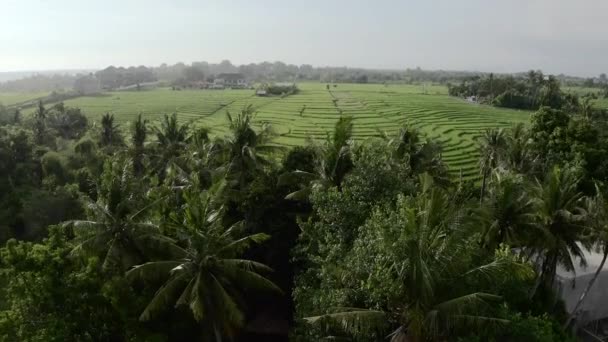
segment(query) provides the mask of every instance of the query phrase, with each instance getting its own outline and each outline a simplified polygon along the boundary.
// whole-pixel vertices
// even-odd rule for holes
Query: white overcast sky
[[[163,63],[202,61],[218,62],[226,58],[236,64],[280,60],[287,63],[375,68],[402,68],[419,66],[426,69],[472,70],[506,72],[540,69],[546,72],[590,76],[608,71],[608,0],[296,0],[0,0],[0,71],[100,68],[110,65],[157,65]]]

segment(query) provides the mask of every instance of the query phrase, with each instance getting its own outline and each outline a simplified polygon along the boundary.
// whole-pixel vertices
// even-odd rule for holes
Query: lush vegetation
[[[104,100],[129,102],[125,113],[84,115],[102,100],[85,97],[46,107],[42,102],[27,116],[12,108],[3,108],[0,124],[0,278],[4,286],[0,294],[0,337],[7,341],[183,341],[277,340],[317,341],[325,337],[359,341],[478,341],[496,340],[565,341],[572,339],[570,327],[576,326],[578,308],[569,316],[552,290],[558,267],[570,270],[584,261],[584,249],[598,250],[608,257],[606,189],[608,150],[608,116],[587,101],[551,102],[531,114],[475,105],[442,95],[426,95],[411,87],[355,85],[328,87],[321,83],[288,97],[257,98],[249,91],[191,92],[160,91],[113,93]],[[153,97],[162,92],[176,96],[198,95],[187,109]],[[157,116],[136,114],[144,95],[159,112],[176,111],[180,114]],[[290,117],[302,119],[295,126]]]

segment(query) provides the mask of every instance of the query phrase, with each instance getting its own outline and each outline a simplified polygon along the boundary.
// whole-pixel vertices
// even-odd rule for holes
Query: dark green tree
[[[119,129],[119,125],[114,123],[114,114],[107,113],[102,116],[101,123],[101,128],[99,146],[104,147],[119,146],[123,144],[122,137]]]
[[[147,120],[143,119],[141,114],[139,114],[136,120],[132,123],[131,130],[132,156],[133,164],[133,168],[135,176],[141,176],[144,172],[144,164],[145,144],[147,136]]]
[[[241,222],[229,227],[222,225],[222,208],[218,206],[218,197],[223,190],[223,183],[218,183],[210,189],[201,192],[189,191],[184,192],[185,202],[182,211],[173,214],[173,223],[179,235],[185,238],[184,244],[173,246],[172,258],[149,262],[135,267],[126,274],[131,279],[166,279],[165,283],[156,293],[140,317],[141,320],[149,320],[159,313],[170,308],[186,307],[201,326],[201,333],[203,340],[221,341],[225,338],[231,338],[241,329],[245,321],[244,307],[247,291],[282,291],[259,273],[272,271],[264,265],[241,257],[252,245],[262,242],[268,238],[266,234],[242,235]]]

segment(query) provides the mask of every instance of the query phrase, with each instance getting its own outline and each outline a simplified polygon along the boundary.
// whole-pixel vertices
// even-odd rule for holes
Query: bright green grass
[[[324,83],[299,83],[300,93],[285,97],[255,97],[252,90],[207,90],[173,91],[169,89],[158,89],[140,92],[114,92],[95,97],[83,97],[67,101],[65,105],[79,107],[92,119],[97,120],[106,112],[112,112],[119,122],[124,124],[132,120],[140,113],[152,121],[159,119],[161,115],[176,112],[181,119],[211,128],[215,134],[223,135],[227,131],[226,111],[236,113],[249,103],[256,108],[256,124],[269,123],[279,135],[276,141],[280,145],[293,146],[305,144],[308,138],[324,139],[340,115],[354,116],[354,131],[356,140],[361,141],[378,136],[378,130],[393,134],[403,125],[407,123],[420,129],[429,136],[442,142],[444,148],[443,157],[454,175],[462,174],[465,178],[478,178],[476,139],[488,127],[510,127],[515,123],[528,122],[530,113],[475,104],[447,96],[447,88],[438,86],[384,85],[340,84],[328,92]],[[300,116],[300,111],[305,106],[304,112]]]
[[[600,92],[600,89],[596,88],[585,87],[579,86],[575,86],[573,87],[563,87],[562,89],[566,92],[573,93],[580,96],[585,95],[589,93],[596,93],[596,94]]]
[[[8,93],[0,92],[0,103],[7,106],[39,98],[44,97],[48,95],[48,93],[44,92],[20,93]]]

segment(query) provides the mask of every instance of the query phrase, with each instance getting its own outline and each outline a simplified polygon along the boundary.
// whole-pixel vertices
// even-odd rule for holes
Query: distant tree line
[[[29,76],[21,79],[7,81],[0,83],[0,92],[36,92],[57,91],[61,91],[73,88],[75,80],[80,76],[66,74],[60,75],[61,74],[49,75],[36,74],[36,75]]]
[[[295,65],[277,61],[235,65],[227,59],[217,63],[211,63],[203,61],[187,64],[179,62],[173,65],[163,64],[156,67],[139,66],[135,67],[122,67],[110,66],[93,74],[65,75],[36,75],[17,80],[0,83],[0,91],[47,91],[73,89],[82,94],[95,93],[97,87],[104,89],[114,89],[133,86],[141,83],[161,81],[176,85],[185,85],[200,82],[212,82],[217,75],[224,73],[240,73],[250,82],[276,82],[317,81],[329,83],[397,83],[418,84],[426,82],[437,84],[468,84],[480,79],[495,79],[498,83],[492,85],[498,89],[512,85],[517,80],[528,77],[526,73],[503,74],[499,75],[480,72],[437,70],[425,70],[418,67],[401,70],[387,70],[341,67],[315,67],[309,64]],[[605,93],[608,94],[608,79],[605,73],[595,78],[588,79],[560,74],[553,78],[563,86],[585,86],[605,89]],[[490,93],[498,93],[493,88]]]
[[[228,59],[216,64],[205,62],[195,62],[190,65],[179,63],[172,65],[163,64],[153,69],[158,79],[178,83],[204,81],[212,82],[215,75],[223,73],[239,73],[249,80],[259,82],[283,81],[290,82],[297,80],[303,80],[338,83],[383,83],[387,82],[414,83],[424,82],[445,83],[451,80],[459,80],[465,77],[481,74],[479,73],[443,71],[429,71],[418,68],[404,70],[378,70],[358,68],[338,67],[314,67],[308,64],[297,65],[284,63],[279,61],[273,62],[251,63],[238,66],[234,65]]]
[[[523,77],[516,77],[511,75],[503,76],[496,76],[492,74],[481,76],[476,76],[464,79],[458,85],[448,84],[448,91],[451,96],[468,97],[475,97],[476,101],[492,104],[501,107],[534,110],[538,109],[543,106],[548,106],[554,108],[561,109],[565,107],[571,108],[575,108],[579,105],[577,96],[562,91],[560,83],[554,76],[546,76],[540,71],[534,71],[532,70]]]
[[[157,79],[152,69],[144,66],[132,67],[127,68],[111,66],[95,73],[95,75],[104,89],[113,89],[135,85],[146,82],[155,82]]]

